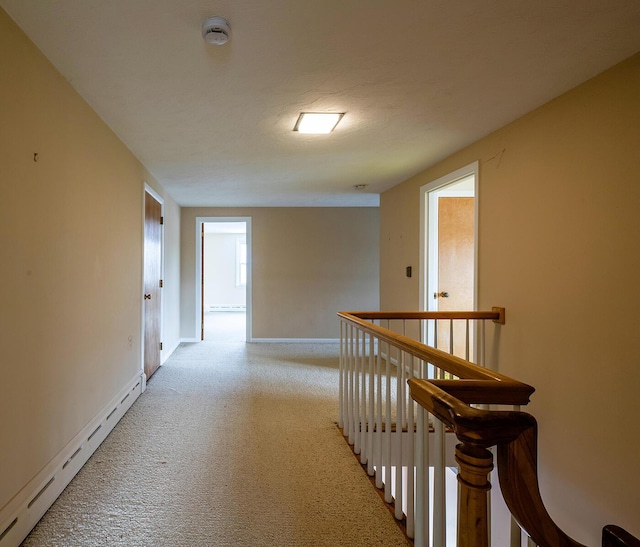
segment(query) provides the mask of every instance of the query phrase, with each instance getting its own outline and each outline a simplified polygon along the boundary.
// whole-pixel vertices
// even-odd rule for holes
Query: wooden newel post
[[[458,528],[457,541],[459,547],[488,547],[489,540],[488,527],[488,493],[491,488],[488,476],[493,468],[493,454],[485,448],[464,443],[456,445],[455,458],[459,465],[458,481],[459,485]]]

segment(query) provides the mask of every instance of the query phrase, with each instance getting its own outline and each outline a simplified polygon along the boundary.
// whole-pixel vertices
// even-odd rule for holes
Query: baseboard
[[[337,344],[341,341],[339,339],[311,338],[252,338],[249,343],[301,343],[308,344],[312,343],[321,344],[327,343],[328,344]]]
[[[0,547],[17,547],[25,538],[46,512],[139,396],[141,394],[144,382],[144,375],[140,371],[118,395],[107,405],[52,459],[50,463],[27,484],[0,512]]]
[[[195,338],[181,338],[179,343],[196,343],[201,341],[200,339],[193,337]]]

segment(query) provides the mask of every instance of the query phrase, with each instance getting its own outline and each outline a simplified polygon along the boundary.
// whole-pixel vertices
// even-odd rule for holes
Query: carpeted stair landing
[[[207,342],[182,345],[149,382],[147,389],[24,542],[23,546],[233,546],[392,546],[409,544],[358,464],[336,427],[338,393],[337,346],[329,344],[257,344]]]

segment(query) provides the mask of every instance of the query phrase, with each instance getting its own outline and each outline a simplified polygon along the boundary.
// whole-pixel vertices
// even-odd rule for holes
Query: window
[[[242,286],[246,285],[247,275],[247,246],[245,241],[238,239],[236,242],[236,286]]]

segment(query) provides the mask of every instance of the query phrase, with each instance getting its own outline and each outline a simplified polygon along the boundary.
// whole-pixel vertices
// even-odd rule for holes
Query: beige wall
[[[378,270],[378,208],[182,208],[181,278],[182,282],[182,337],[193,338],[196,332],[195,309],[196,217],[252,217],[252,338],[338,338],[339,330],[336,312],[355,308],[377,309],[379,285]]]
[[[141,314],[142,212],[143,180],[156,184],[138,161],[0,9],[0,240],[0,505],[0,509],[62,449],[141,369]],[[174,232],[178,227],[179,210],[169,202]],[[128,337],[133,335],[133,347],[128,350]],[[171,276],[179,276],[174,263]],[[175,246],[173,262],[180,251]]]
[[[500,330],[496,353],[501,371],[537,387],[529,409],[539,421],[541,489],[551,514],[566,531],[587,545],[598,545],[601,526],[609,522],[621,524],[640,537],[640,474],[637,467],[640,456],[640,396],[640,338],[638,332],[640,245],[640,54],[487,137],[382,195],[381,202],[381,303],[383,308],[418,308],[418,281],[405,279],[402,265],[418,264],[419,187],[478,159],[481,163],[479,189],[479,307],[506,306],[507,322]]]

